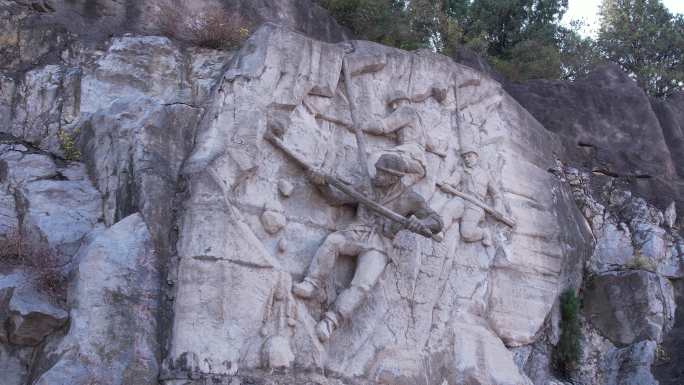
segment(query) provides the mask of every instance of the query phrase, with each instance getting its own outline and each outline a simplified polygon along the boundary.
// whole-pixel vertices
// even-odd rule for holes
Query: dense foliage
[[[318,0],[322,5],[330,10],[340,23],[348,27],[358,37],[406,49],[426,47],[451,56],[463,46],[484,56],[502,73],[514,82],[537,78],[573,80],[584,75],[599,63],[610,61],[617,63],[630,73],[646,91],[655,96],[663,96],[682,88],[684,45],[684,17],[671,15],[659,0],[603,0],[600,31],[596,39],[582,36],[579,32],[581,25],[575,22],[569,28],[560,25],[560,20],[567,9],[568,0]]]
[[[681,88],[684,81],[684,15],[673,16],[659,0],[604,0],[601,9],[601,23],[597,43],[602,54],[610,60],[618,64],[635,77],[640,86],[651,94],[657,96],[663,96]]]
[[[560,299],[560,305],[561,317],[560,324],[561,334],[557,345],[555,346],[552,357],[552,361],[554,368],[559,376],[567,379],[574,370],[580,357],[580,345],[581,331],[579,318],[580,302],[574,290],[568,289],[561,294]]]

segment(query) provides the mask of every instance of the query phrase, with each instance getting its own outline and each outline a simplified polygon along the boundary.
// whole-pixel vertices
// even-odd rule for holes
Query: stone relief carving
[[[290,341],[296,325],[296,304],[290,292],[292,286],[292,282],[289,274],[281,273],[276,285],[273,289],[265,306],[263,324],[261,330],[261,335],[266,338],[262,348],[262,365],[272,370],[280,370],[290,367],[295,358],[292,349]]]
[[[380,135],[388,135],[395,136],[398,144],[396,147],[384,151],[398,154],[408,165],[410,174],[414,174],[419,178],[425,177],[427,171],[426,148],[426,139],[424,129],[416,111],[411,104],[411,100],[404,91],[394,91],[387,100],[387,104],[392,112],[388,116],[379,120],[369,122],[362,125],[363,131],[373,134]]]
[[[463,127],[460,133],[460,149],[456,150],[462,161],[462,167],[458,168],[447,178],[437,184],[442,191],[452,196],[441,211],[447,229],[455,221],[460,221],[460,237],[466,242],[475,242],[480,241],[486,246],[490,248],[493,244],[491,231],[480,226],[488,212],[496,219],[511,227],[515,227],[515,220],[506,216],[502,193],[490,172],[480,163],[480,143],[477,132],[468,132],[465,128],[474,126],[470,124]],[[487,204],[488,199],[492,199],[493,207]]]
[[[556,271],[557,258],[544,254],[544,245],[556,245],[557,218],[541,211],[511,232],[507,230],[526,210],[553,205],[553,197],[533,184],[548,177],[546,170],[534,164],[538,159],[516,162],[526,144],[542,140],[528,138],[514,104],[503,97],[499,85],[430,52],[409,53],[356,41],[354,47],[327,45],[276,29],[253,38],[262,42],[241,54],[221,86],[226,95],[207,115],[206,129],[198,135],[198,148],[212,148],[212,156],[199,157],[207,163],[193,168],[178,246],[179,281],[167,378],[179,378],[184,372],[228,376],[258,368],[302,370],[383,383],[433,385],[448,382],[526,384],[501,336],[512,346],[535,336],[555,298],[557,275],[538,277],[519,258],[532,258],[547,271]],[[534,292],[530,315],[514,315],[507,306],[513,282],[522,302]],[[510,249],[510,264],[497,271],[498,248],[502,242]],[[483,117],[482,128],[459,125],[459,113]],[[236,136],[248,139],[249,149],[230,144]],[[359,130],[367,148],[360,154]],[[534,172],[523,184],[514,178]],[[500,115],[504,109],[514,120],[506,122]],[[466,151],[468,134],[472,151]]]
[[[355,310],[364,300],[378,280],[391,259],[392,239],[402,228],[401,224],[382,218],[348,195],[339,193],[325,183],[325,178],[317,171],[311,171],[310,176],[311,181],[319,186],[320,191],[335,205],[348,204],[357,205],[356,219],[344,228],[334,232],[327,237],[314,256],[305,279],[293,287],[293,291],[299,298],[308,299],[314,297],[332,271],[339,254],[357,257],[357,265],[350,287],[344,290],[337,298],[331,309],[327,311],[316,327],[317,336],[323,342],[327,341],[342,320],[348,320]],[[375,164],[375,174],[372,180],[376,202],[394,212],[408,218],[407,229],[414,232],[438,234],[442,229],[442,222],[438,214],[428,207],[424,198],[402,184],[401,178],[413,171],[401,156],[393,154],[383,154]]]

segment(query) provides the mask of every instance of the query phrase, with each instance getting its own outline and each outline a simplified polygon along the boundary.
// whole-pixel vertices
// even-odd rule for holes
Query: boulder
[[[23,272],[18,271],[0,276],[0,326],[0,343],[9,343],[20,346],[37,346],[49,335],[54,333],[66,325],[69,315],[63,308],[63,304],[58,304],[55,299],[35,289],[31,275]]]
[[[33,352],[32,348],[12,346],[6,344],[0,343],[0,373],[2,373],[2,377],[3,385],[22,385],[26,384],[29,378],[30,374],[31,357]]]
[[[331,377],[390,383],[427,383],[458,382],[529,384],[507,348],[533,343],[561,289],[582,280],[578,274],[592,241],[568,189],[549,171],[561,144],[501,89],[500,84],[447,58],[424,50],[411,53],[363,41],[328,45],[269,23],[254,33],[235,57],[220,81],[199,125],[194,147],[183,168],[188,188],[180,219],[173,330],[161,380],[170,385],[196,378],[214,378],[218,381],[271,366],[269,352],[275,339],[280,347],[290,346],[294,357],[278,361],[307,373],[323,372]],[[416,181],[407,177],[405,182],[437,212],[445,214],[453,197],[437,189],[435,184],[462,170],[456,131],[480,151],[480,162],[502,194],[505,212],[516,219],[514,229],[488,217],[477,225],[490,233],[493,245],[462,239],[459,221],[449,221],[442,244],[401,231],[391,243],[392,259],[357,310],[322,344],[316,335],[315,324],[352,280],[358,260],[342,254],[317,297],[304,301],[293,294],[275,295],[284,274],[298,282],[308,271],[312,258],[327,235],[351,222],[353,208],[329,200],[307,180],[301,168],[263,137],[266,130],[274,130],[284,144],[303,159],[354,186],[363,174],[350,125],[352,115],[369,127],[390,115],[389,96],[403,92],[412,111],[404,112],[413,124],[421,124],[427,138],[422,157],[428,175]],[[366,132],[369,165],[397,145],[396,138]],[[282,215],[288,225],[264,230],[264,210]],[[298,187],[288,196],[282,193],[283,179]]]
[[[7,308],[8,315],[7,325],[8,339],[12,344],[24,346],[35,346],[41,343],[45,337],[53,333],[63,327],[66,323],[69,317],[67,312],[63,309],[55,305],[44,295],[34,291],[24,290],[19,289],[13,292]]]
[[[676,200],[682,214],[681,190],[682,180],[675,170],[679,170],[684,162],[681,153],[683,136],[679,125],[681,112],[684,108],[683,99],[680,95],[667,102],[651,101],[632,79],[616,65],[608,64],[597,68],[585,78],[573,82],[545,80],[534,80],[518,84],[509,83],[505,85],[507,91],[547,129],[558,134],[562,140],[567,156],[561,159],[568,164],[584,167],[596,173],[614,178],[629,190],[661,208],[665,208],[672,200]]]
[[[668,280],[654,273],[641,270],[627,271],[606,273],[593,277],[587,284],[584,295],[584,313],[588,320],[603,335],[617,346],[625,346],[641,341],[650,340],[658,343],[662,341],[662,337],[673,325],[675,307],[673,289]]]
[[[67,38],[77,37],[86,42],[101,41],[113,35],[121,35],[128,33],[154,35],[164,32],[163,23],[170,13],[163,10],[169,7],[180,6],[169,0],[148,0],[133,2],[126,4],[110,0],[104,0],[93,3],[83,0],[24,1],[19,1],[0,4],[3,14],[2,21],[9,21],[0,25],[0,36],[4,37],[2,55],[8,66],[34,62],[42,56],[48,56],[63,47]],[[313,0],[296,1],[292,0],[229,0],[221,2],[203,0],[185,4],[185,12],[191,12],[200,16],[206,10],[214,12],[222,8],[229,14],[234,13],[238,15],[248,28],[257,28],[262,22],[274,22],[321,40],[336,42],[348,39],[351,32],[340,26],[330,14]],[[14,61],[5,59],[17,57]]]
[[[659,383],[653,376],[651,372],[651,368],[655,360],[657,345],[656,341],[642,341],[622,349],[618,349],[606,355],[603,370],[604,385],[658,385]]]
[[[51,155],[20,145],[5,144],[0,147],[0,161],[4,170],[2,184],[5,191],[11,192],[17,216],[21,218],[22,235],[34,250],[44,250],[50,260],[43,261],[48,265],[61,266],[71,259],[80,246],[82,240],[102,218],[101,195],[92,185],[84,165],[75,163],[58,163]]]
[[[79,252],[76,258],[75,280],[69,294],[71,322],[66,336],[49,355],[47,362],[55,362],[52,366],[36,378],[35,384],[46,385],[62,384],[87,385],[95,382],[116,385],[136,385],[157,384],[159,349],[157,324],[159,304],[160,286],[159,268],[150,234],[140,215],[135,214],[125,218],[109,228],[95,231],[89,235],[89,242]]]

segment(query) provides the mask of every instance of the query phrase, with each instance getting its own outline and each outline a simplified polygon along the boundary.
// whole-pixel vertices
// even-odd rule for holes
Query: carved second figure
[[[460,151],[463,162],[463,169],[455,172],[438,186],[445,192],[450,193],[455,190],[463,193],[484,203],[489,195],[492,199],[495,211],[500,212],[504,211],[502,198],[498,188],[487,170],[479,165],[479,155],[475,147],[464,146]],[[462,239],[467,242],[481,241],[486,246],[492,246],[492,240],[489,231],[479,226],[485,217],[485,211],[482,205],[477,205],[459,197],[453,197],[446,205],[442,211],[447,228],[455,220],[461,219],[460,231]]]
[[[341,292],[332,306],[325,314],[316,327],[316,332],[320,341],[327,341],[343,319],[349,319],[355,310],[366,298],[370,290],[377,282],[389,261],[392,248],[392,239],[403,227],[375,213],[353,199],[325,183],[325,178],[321,172],[312,171],[308,174],[310,180],[318,186],[322,194],[334,205],[356,205],[356,216],[353,222],[328,236],[315,254],[306,277],[303,281],[294,286],[293,291],[296,296],[307,299],[316,296],[333,269],[339,254],[357,257],[357,265],[350,287]],[[436,234],[442,230],[443,224],[438,214],[430,208],[421,196],[400,182],[402,177],[415,172],[405,160],[397,154],[383,154],[375,164],[375,174],[372,180],[373,194],[368,194],[367,188],[360,184],[356,189],[376,198],[377,203],[409,219],[407,229],[416,232],[425,232]]]
[[[395,154],[402,158],[407,164],[411,178],[417,180],[426,176],[427,164],[425,155],[426,149],[426,140],[425,133],[418,115],[409,98],[404,91],[394,91],[387,100],[387,104],[391,112],[387,117],[379,120],[373,121],[362,127],[362,131],[377,135],[395,135],[397,140],[397,146],[383,151],[383,153],[390,153]]]

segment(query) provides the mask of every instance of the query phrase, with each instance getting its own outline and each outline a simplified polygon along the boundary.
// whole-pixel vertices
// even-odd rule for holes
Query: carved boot
[[[483,236],[482,243],[484,246],[489,247],[493,245],[493,242],[492,237],[489,231],[485,231]]]
[[[338,319],[337,315],[333,312],[328,311],[324,315],[323,319],[316,325],[316,332],[317,336],[322,343],[328,341],[334,331],[338,326]]]
[[[306,277],[302,282],[298,283],[293,287],[292,291],[296,296],[304,299],[308,299],[314,297],[318,292],[319,288],[319,284],[313,279]]]

